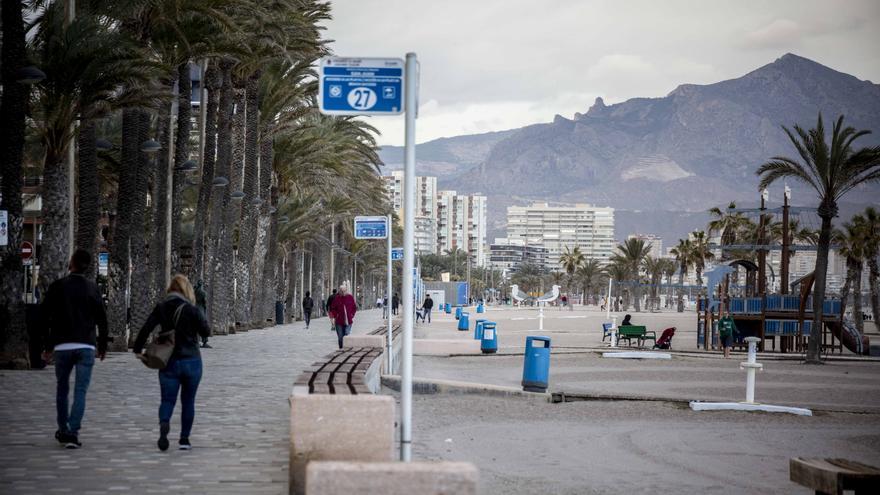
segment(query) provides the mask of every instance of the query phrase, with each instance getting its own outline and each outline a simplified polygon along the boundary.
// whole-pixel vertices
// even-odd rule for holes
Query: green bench
[[[622,326],[618,327],[618,341],[627,340],[627,345],[631,345],[631,340],[636,339],[639,347],[644,347],[645,340],[653,340],[656,344],[656,333],[653,331],[647,331],[645,326],[632,325],[634,326]]]

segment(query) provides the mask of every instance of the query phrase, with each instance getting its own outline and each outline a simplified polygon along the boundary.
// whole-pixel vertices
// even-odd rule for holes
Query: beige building
[[[567,246],[570,250],[577,246],[588,259],[596,259],[603,263],[609,261],[615,248],[614,231],[614,208],[600,207],[584,204],[578,204],[571,206],[551,206],[547,203],[534,203],[529,206],[512,206],[507,208],[507,238],[512,239],[522,239],[526,246],[537,245],[547,249],[547,266],[551,269],[559,268],[559,259]]]
[[[438,192],[437,199],[437,252],[441,254],[459,249],[467,252],[474,266],[485,266],[488,261],[487,230],[487,197],[480,195],[459,195],[454,191],[447,190]]]
[[[417,214],[414,220],[415,224],[415,247],[417,252],[423,254],[436,254],[437,245],[436,241],[437,237],[437,178],[429,176],[416,176],[416,204]],[[389,200],[402,225],[404,220],[403,203],[404,171],[392,171],[390,175],[384,177]]]

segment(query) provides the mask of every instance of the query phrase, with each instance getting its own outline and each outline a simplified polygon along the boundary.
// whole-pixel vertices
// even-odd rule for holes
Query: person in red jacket
[[[345,336],[350,334],[355,314],[357,310],[356,303],[353,296],[348,292],[346,286],[340,286],[339,290],[332,302],[330,306],[329,311],[334,319],[339,349],[343,348],[343,341]]]

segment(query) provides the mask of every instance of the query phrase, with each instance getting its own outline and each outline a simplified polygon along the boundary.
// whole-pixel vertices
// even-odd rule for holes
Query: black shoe
[[[60,429],[55,432],[54,438],[61,444],[67,443],[66,442],[67,438],[67,434],[63,433]]]
[[[201,347],[201,348],[205,348],[210,349],[213,347],[207,343],[203,343]]]
[[[179,441],[179,450],[190,450],[193,448],[192,447],[188,439],[189,438],[181,438]]]
[[[83,445],[78,441],[78,437],[76,435],[69,434],[61,436],[65,438],[64,445],[66,449],[78,449]]]
[[[158,448],[162,451],[166,451],[169,446],[169,442],[167,438],[170,428],[170,423],[160,423],[160,436],[157,442]]]

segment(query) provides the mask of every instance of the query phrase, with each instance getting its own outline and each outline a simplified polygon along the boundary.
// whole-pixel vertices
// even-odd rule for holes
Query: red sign
[[[34,249],[32,244],[26,241],[21,243],[21,257],[24,261],[32,258]]]

